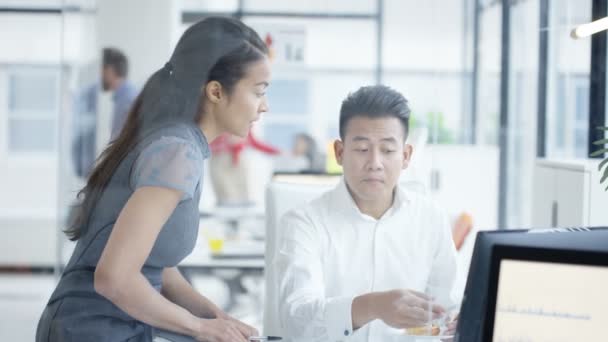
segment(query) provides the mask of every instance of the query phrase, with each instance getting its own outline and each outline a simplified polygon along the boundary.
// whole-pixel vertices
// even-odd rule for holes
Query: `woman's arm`
[[[122,210],[116,222],[96,268],[94,283],[96,291],[133,317],[152,326],[199,338],[209,338],[214,341],[248,341],[234,324],[224,320],[206,320],[197,317],[185,309],[171,302],[155,290],[141,272],[141,268],[148,257],[162,227],[181,199],[181,191],[158,187],[141,187],[135,191]]]
[[[256,329],[235,319],[227,314],[213,303],[194,289],[183,276],[175,266],[171,268],[166,268],[163,272],[163,286],[162,293],[166,298],[180,306],[185,308],[197,317],[226,319],[233,322],[241,333],[245,336],[254,336],[259,335]]]
[[[141,269],[149,255],[160,230],[179,202],[181,195],[180,191],[157,187],[142,187],[134,192],[119,215],[109,239],[103,251],[95,272],[94,282],[96,291],[111,301],[130,315],[137,319],[154,326],[192,336],[198,331],[198,319],[185,309],[173,304],[158,293],[141,273]]]
[[[170,301],[186,309],[194,315],[198,317],[207,318],[227,318],[227,315],[217,306],[195,290],[192,287],[182,275],[176,267],[166,268],[162,273],[163,283],[162,294]]]

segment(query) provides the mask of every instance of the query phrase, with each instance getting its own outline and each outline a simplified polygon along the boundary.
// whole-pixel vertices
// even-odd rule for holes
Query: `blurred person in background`
[[[128,113],[138,93],[138,89],[127,79],[128,73],[128,68],[129,64],[126,55],[118,49],[110,47],[103,48],[101,80],[103,92],[112,92],[113,107],[111,133],[111,140],[117,138],[127,118]]]
[[[250,148],[268,155],[276,155],[281,153],[280,150],[259,140],[249,131],[248,135],[244,138],[228,134],[223,134],[213,141],[210,146],[212,153],[209,164],[211,180],[218,205],[247,205],[252,204],[252,198],[249,179],[250,161],[243,153],[245,149]]]
[[[307,163],[306,167],[301,170],[301,172],[312,173],[320,173],[325,172],[325,166],[326,160],[325,155],[321,153],[316,142],[313,137],[305,133],[300,133],[295,136],[292,153],[295,157],[303,157],[306,159]]]
[[[126,55],[121,50],[107,46],[102,51],[101,86],[98,81],[86,87],[77,95],[74,116],[75,123],[74,127],[75,137],[72,147],[72,158],[77,176],[85,179],[93,168],[97,155],[96,150],[98,94],[100,90],[107,92],[112,92],[113,107],[112,111],[111,140],[115,139],[119,134],[126,120],[129,111],[139,91],[128,79],[129,63]]]

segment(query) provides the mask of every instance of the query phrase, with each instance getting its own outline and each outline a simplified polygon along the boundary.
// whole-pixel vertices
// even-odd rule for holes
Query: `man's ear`
[[[340,139],[336,139],[333,145],[335,157],[338,164],[338,165],[342,166],[343,156],[344,148],[344,144]]]
[[[403,159],[402,168],[403,170],[407,168],[411,159],[413,152],[413,146],[410,144],[404,143]]]
[[[221,102],[223,98],[223,90],[222,86],[219,82],[215,81],[209,81],[204,87],[204,92],[206,99],[212,103],[216,104]]]

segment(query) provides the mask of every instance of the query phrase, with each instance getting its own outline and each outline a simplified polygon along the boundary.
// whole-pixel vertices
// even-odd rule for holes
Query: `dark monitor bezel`
[[[458,325],[454,338],[454,342],[482,342],[482,329],[485,321],[487,302],[488,281],[490,266],[490,260],[493,246],[500,244],[532,247],[553,248],[563,248],[604,251],[608,249],[608,227],[571,227],[497,230],[479,231],[476,236],[465,286]]]
[[[501,262],[504,260],[513,260],[578,265],[608,267],[608,251],[598,251],[567,249],[563,249],[535,247],[506,245],[496,244],[493,248],[491,257],[486,310],[486,320],[482,331],[483,341],[492,341],[493,339],[495,316]]]

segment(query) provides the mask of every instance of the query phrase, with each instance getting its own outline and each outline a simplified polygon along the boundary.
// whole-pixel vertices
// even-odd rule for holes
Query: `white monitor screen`
[[[608,339],[608,267],[503,259],[500,263],[493,337],[493,341],[500,342],[577,341],[592,341]]]

